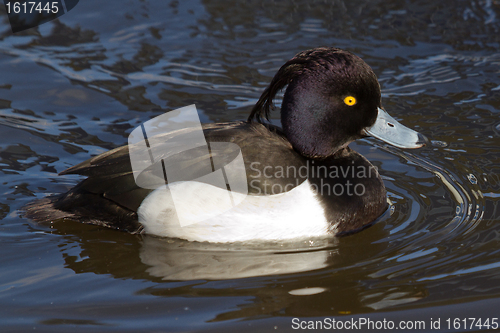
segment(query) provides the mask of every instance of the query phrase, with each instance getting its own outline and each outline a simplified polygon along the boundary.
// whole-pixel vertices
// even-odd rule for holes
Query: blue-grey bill
[[[378,116],[375,123],[370,127],[365,129],[366,134],[372,136],[392,145],[401,148],[419,148],[425,145],[426,138],[417,132],[401,124],[388,114],[385,110],[378,108]]]

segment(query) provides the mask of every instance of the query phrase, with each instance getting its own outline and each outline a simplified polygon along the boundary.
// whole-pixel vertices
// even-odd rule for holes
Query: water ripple
[[[441,227],[446,231],[445,237],[454,237],[458,234],[465,234],[473,231],[481,221],[484,215],[485,205],[484,197],[477,183],[477,179],[472,173],[466,174],[457,174],[440,166],[436,163],[430,161],[417,155],[404,151],[396,151],[391,148],[383,147],[383,150],[389,151],[422,168],[435,175],[441,182],[451,195],[456,205],[456,211],[455,215],[448,223]],[[465,178],[469,181],[464,182]]]

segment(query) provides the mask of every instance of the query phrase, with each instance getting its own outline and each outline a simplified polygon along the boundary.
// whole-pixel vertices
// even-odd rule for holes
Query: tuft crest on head
[[[275,75],[270,84],[264,91],[260,98],[254,107],[247,121],[255,120],[262,123],[264,116],[268,121],[270,113],[275,107],[273,103],[273,99],[279,91],[289,84],[295,79],[309,72],[318,71],[341,71],[348,67],[354,62],[364,63],[360,58],[349,52],[337,48],[329,47],[322,47],[300,52],[282,66]],[[371,72],[371,68],[365,64],[367,69]]]

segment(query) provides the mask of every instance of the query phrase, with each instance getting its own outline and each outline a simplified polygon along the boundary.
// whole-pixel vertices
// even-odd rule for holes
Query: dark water
[[[0,332],[50,331],[55,332],[293,331],[293,320],[353,320],[393,321],[397,327],[401,321],[424,321],[426,332],[440,318],[440,331],[480,330],[472,317],[495,323],[500,303],[500,2],[495,0],[473,1],[151,1],[110,1],[81,0],[78,6],[58,20],[12,35],[4,9],[0,4]],[[393,207],[376,225],[354,235],[331,240],[263,246],[217,246],[128,234],[70,222],[40,227],[19,216],[17,209],[37,197],[62,192],[78,182],[78,176],[57,176],[58,172],[103,151],[125,144],[131,129],[150,118],[179,107],[195,103],[205,122],[244,119],[279,66],[300,50],[327,45],[351,50],[371,65],[381,81],[384,107],[399,120],[429,137],[434,143],[420,150],[402,151],[368,138],[351,145],[381,170]]]

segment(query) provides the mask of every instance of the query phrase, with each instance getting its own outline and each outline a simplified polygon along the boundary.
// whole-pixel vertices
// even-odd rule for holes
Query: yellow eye
[[[351,96],[348,96],[344,99],[344,103],[349,106],[351,106],[355,105],[357,101],[355,97]]]

